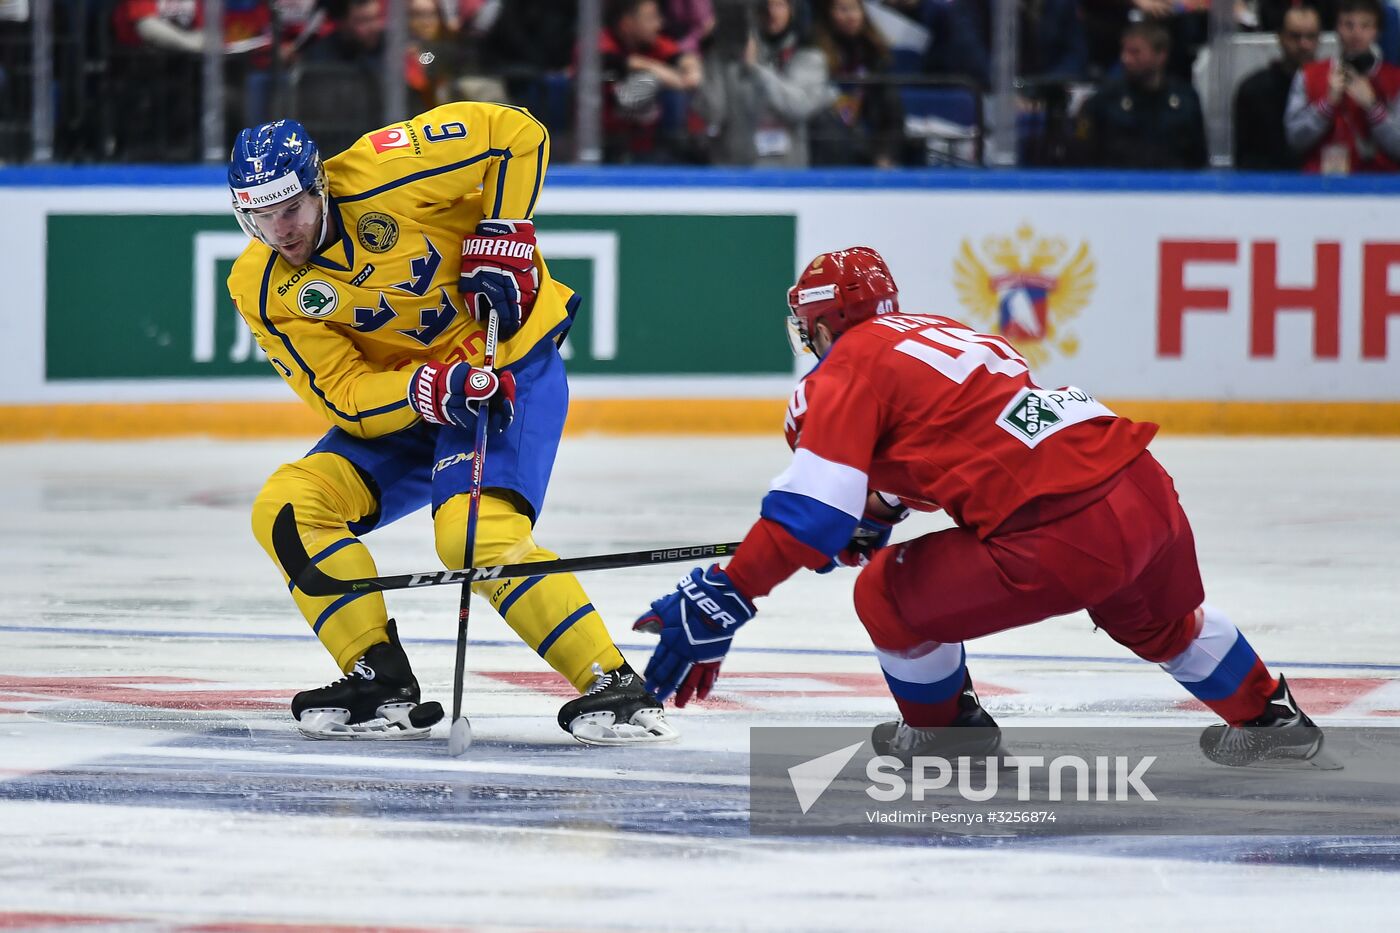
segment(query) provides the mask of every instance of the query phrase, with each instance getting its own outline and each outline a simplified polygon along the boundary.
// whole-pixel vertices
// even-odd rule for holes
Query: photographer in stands
[[[1304,172],[1331,174],[1395,171],[1400,163],[1400,117],[1395,106],[1400,93],[1400,69],[1382,61],[1375,47],[1382,13],[1378,0],[1339,0],[1336,30],[1341,48],[1339,59],[1312,62],[1294,77],[1285,117],[1285,128],[1289,145],[1302,156]]]

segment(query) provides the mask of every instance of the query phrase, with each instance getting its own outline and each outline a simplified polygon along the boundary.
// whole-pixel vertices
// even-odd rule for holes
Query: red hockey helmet
[[[814,351],[812,340],[818,322],[825,323],[834,338],[853,326],[874,316],[898,311],[897,287],[883,258],[872,248],[860,246],[821,254],[811,261],[788,293],[789,317],[789,336],[795,352]]]

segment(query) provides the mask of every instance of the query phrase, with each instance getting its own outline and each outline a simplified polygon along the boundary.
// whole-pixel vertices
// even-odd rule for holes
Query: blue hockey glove
[[[516,391],[514,375],[507,370],[495,371],[474,367],[465,362],[450,364],[430,362],[418,367],[410,381],[408,399],[411,406],[427,422],[438,425],[453,425],[472,430],[476,427],[478,413],[485,404],[490,429],[498,433],[504,431],[513,420]]]
[[[660,640],[645,670],[645,687],[661,701],[675,693],[675,707],[685,707],[692,697],[701,701],[709,695],[736,629],[751,619],[757,613],[753,604],[736,589],[725,572],[715,564],[707,570],[696,568],[678,584],[676,591],[652,603],[651,611],[634,622],[633,630],[660,635]]]
[[[534,223],[527,220],[482,220],[474,232],[463,240],[459,287],[478,322],[485,322],[491,309],[497,311],[500,339],[508,339],[519,330],[532,309],[539,285],[538,272],[534,265],[536,242]]]

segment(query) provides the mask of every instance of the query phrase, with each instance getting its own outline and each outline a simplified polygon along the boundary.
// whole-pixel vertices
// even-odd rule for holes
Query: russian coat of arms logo
[[[1086,240],[1073,249],[1063,236],[1038,236],[1029,223],[1023,223],[1012,236],[987,236],[976,250],[970,238],[964,238],[954,265],[954,284],[961,303],[972,315],[977,326],[1005,337],[1035,367],[1053,355],[1074,356],[1080,341],[1069,325],[1088,303],[1095,288],[1095,265]]]

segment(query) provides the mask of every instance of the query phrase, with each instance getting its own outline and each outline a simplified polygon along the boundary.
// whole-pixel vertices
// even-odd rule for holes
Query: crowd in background
[[[992,34],[998,0],[606,0],[601,34],[603,159],[612,163],[883,167],[980,163],[985,95],[993,83]],[[227,132],[279,115],[297,116],[334,152],[384,122],[385,74],[401,74],[411,112],[461,98],[526,105],[552,127],[558,159],[569,160],[578,66],[578,4],[569,0],[225,0],[221,44]],[[1209,163],[1200,89],[1211,0],[1018,0],[1018,161],[1022,164],[1161,169],[1202,169]],[[1391,0],[1235,0],[1235,28],[1277,38],[1277,56],[1233,88],[1234,162],[1237,168],[1341,173],[1392,170],[1400,163],[1400,16]],[[57,156],[72,161],[192,161],[199,158],[205,37],[202,0],[61,0],[56,5]],[[27,109],[24,82],[28,37],[27,0],[0,0],[0,157],[22,162]],[[386,2],[407,6],[408,42],[403,61],[386,61]],[[1321,37],[1335,31],[1335,52],[1319,60]]]

